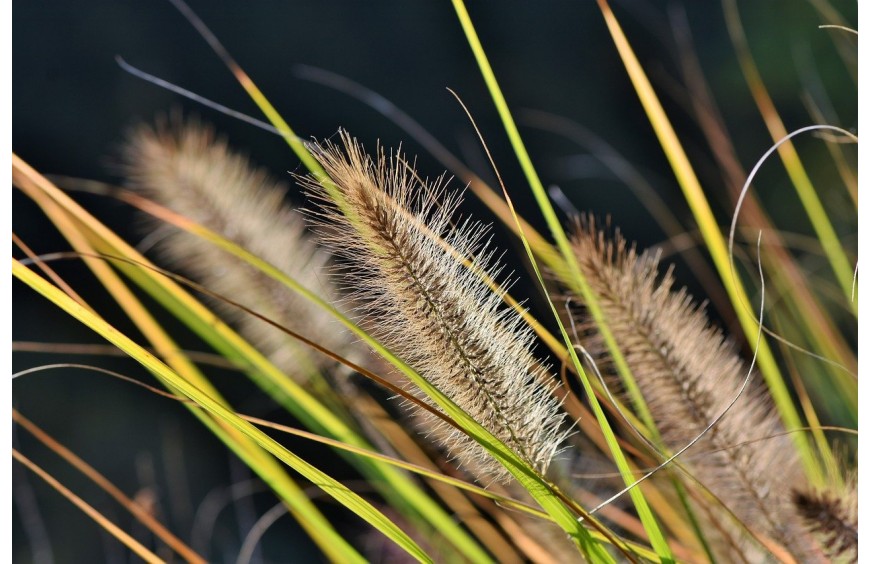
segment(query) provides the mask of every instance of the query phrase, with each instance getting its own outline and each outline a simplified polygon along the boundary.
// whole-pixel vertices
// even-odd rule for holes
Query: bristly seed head
[[[421,180],[399,154],[388,158],[379,150],[376,161],[366,155],[358,142],[343,131],[341,148],[329,142],[310,148],[331,179],[325,186],[310,176],[299,181],[319,199],[326,202],[318,213],[325,228],[323,242],[348,259],[350,266],[343,281],[355,291],[365,313],[363,324],[398,356],[538,471],[544,472],[565,436],[559,403],[547,389],[552,377],[530,353],[535,338],[516,312],[502,306],[503,293],[492,291],[473,270],[479,268],[494,276],[498,270],[485,238],[486,228],[467,219],[454,226],[452,222],[461,194],[447,191],[443,177],[432,183]],[[431,414],[423,414],[427,431],[482,482],[506,481],[511,475],[477,443]],[[463,258],[472,261],[472,269],[462,263]]]
[[[658,257],[650,252],[639,254],[617,233],[613,240],[597,229],[592,219],[580,219],[573,240],[575,255],[598,300],[605,319],[668,448],[675,450],[689,443],[723,412],[742,387],[747,368],[720,331],[710,324],[704,312],[684,290],[673,291],[674,278],[670,270],[660,279]],[[784,435],[775,410],[769,409],[769,400],[758,387],[749,387],[723,418],[683,457],[698,478],[745,523],[789,548],[796,555],[803,554],[808,544],[805,530],[795,521],[789,497],[790,488],[804,481],[791,440]],[[596,357],[603,371],[612,370],[610,352],[593,320],[584,315],[580,322],[584,346]]]

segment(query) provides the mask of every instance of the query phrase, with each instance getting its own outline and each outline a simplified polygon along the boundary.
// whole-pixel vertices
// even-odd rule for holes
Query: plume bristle
[[[421,375],[540,472],[544,472],[564,437],[559,403],[540,382],[549,381],[550,375],[530,353],[534,337],[516,312],[501,307],[502,295],[493,291],[436,240],[440,235],[460,256],[472,258],[476,267],[495,275],[499,274],[486,240],[486,228],[467,219],[455,227],[451,222],[461,196],[447,191],[442,177],[432,184],[420,180],[399,155],[388,159],[380,149],[375,163],[347,133],[342,133],[343,148],[330,143],[312,146],[312,150],[340,193],[349,212],[345,215],[329,204],[319,214],[329,227],[323,241],[350,261],[349,281],[363,305],[364,325],[395,353],[416,369]],[[429,413],[425,417],[427,430],[463,465],[482,482],[506,481],[510,475],[478,444]],[[312,177],[300,180],[319,199],[329,199],[324,188]]]

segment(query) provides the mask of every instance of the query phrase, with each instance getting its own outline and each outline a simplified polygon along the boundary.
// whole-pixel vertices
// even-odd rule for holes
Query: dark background
[[[475,117],[517,205],[528,220],[541,226],[533,200],[510,148],[455,15],[448,2],[195,2],[191,5],[302,138],[325,138],[342,126],[372,147],[376,141],[419,155],[418,170],[433,178],[443,170],[394,124],[352,98],[294,76],[295,64],[314,65],[345,76],[381,93],[406,111],[486,179],[492,178],[467,118],[446,87],[456,90]],[[116,54],[148,72],[258,118],[257,109],[193,29],[168,2],[93,0],[85,2],[33,1],[15,3],[13,15],[13,150],[41,172],[113,181],[112,159],[126,127],[176,107],[199,114],[229,136],[231,142],[282,178],[301,166],[280,138],[192,103],[123,72],[114,61]],[[14,405],[129,493],[146,490],[157,496],[160,514],[175,532],[189,541],[197,509],[212,502],[231,484],[249,479],[248,472],[179,406],[121,382],[82,371],[57,370],[24,377],[13,384]],[[510,107],[545,110],[572,119],[600,135],[643,172],[677,216],[691,226],[691,217],[623,68],[595,2],[470,2],[469,10]],[[818,73],[844,128],[857,127],[857,87],[835,49],[811,1],[739,2],[747,35],[761,73],[789,130],[813,123],[802,106],[799,67]],[[47,538],[57,562],[128,561],[130,556],[68,502],[16,465],[13,561],[24,562],[44,555]],[[613,218],[629,238],[649,247],[665,237],[631,193],[568,141],[552,134],[520,127],[544,184],[559,183],[577,208]],[[615,12],[659,91],[723,225],[731,218],[725,194],[706,147],[689,114],[662,87],[677,73],[667,14],[678,2],[614,2]],[[718,2],[688,2],[685,6],[700,60],[746,169],[772,144],[743,81]],[[99,340],[18,283],[14,288],[14,340],[96,344]],[[268,493],[255,493],[224,509],[200,548],[213,560],[233,560],[247,527],[275,502]],[[123,526],[135,532],[131,519],[67,466],[21,433],[21,450]],[[778,163],[771,163],[760,176],[761,197],[790,231],[809,233],[804,215]],[[68,247],[30,201],[13,191],[13,229],[41,254]],[[289,518],[283,517],[266,535],[260,556],[270,561],[319,558]],[[143,237],[130,210],[103,197],[74,196],[130,242]],[[58,270],[114,323],[129,328],[82,266],[61,263]],[[15,369],[62,361],[91,362],[149,380],[133,363],[105,358],[15,353]],[[233,374],[214,373],[215,381],[246,410],[277,417],[270,404]],[[799,145],[815,182],[837,182],[821,143]],[[834,211],[849,209],[839,183],[821,193]],[[698,296],[706,293],[678,262],[677,278]],[[509,264],[523,275],[515,293],[522,297],[534,296],[521,262]],[[855,26],[856,1],[831,2]],[[494,234],[508,256],[516,255],[516,243],[497,228]],[[352,472],[336,461],[324,469],[340,478],[354,480]],[[488,213],[469,195],[465,211],[489,221]],[[325,503],[326,510],[349,527],[358,527],[358,521]],[[182,331],[176,336],[184,346],[203,348]],[[846,237],[856,232],[853,220],[837,226]]]

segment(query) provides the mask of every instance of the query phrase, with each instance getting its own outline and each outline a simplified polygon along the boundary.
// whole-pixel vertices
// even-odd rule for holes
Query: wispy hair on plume
[[[502,294],[493,291],[456,256],[472,259],[474,266],[496,276],[499,270],[486,241],[487,229],[468,219],[452,224],[461,193],[447,190],[443,177],[432,183],[421,180],[399,154],[388,158],[380,148],[374,161],[356,140],[342,131],[341,146],[328,142],[310,148],[333,182],[329,189],[338,191],[344,214],[317,180],[309,176],[300,180],[323,204],[318,215],[325,225],[323,242],[349,260],[344,282],[354,289],[364,312],[363,325],[394,352],[474,419],[540,472],[545,472],[564,436],[559,402],[548,392],[549,373],[531,354],[534,336],[516,312],[502,306]],[[477,443],[431,414],[424,414],[427,430],[464,466],[484,483],[508,480],[510,474]],[[440,242],[439,237],[454,249],[455,255]]]
[[[336,294],[323,270],[330,257],[305,232],[304,218],[284,201],[287,186],[272,179],[266,171],[254,167],[246,157],[231,150],[225,139],[217,137],[214,130],[192,119],[185,123],[174,113],[171,120],[159,119],[154,127],[143,124],[132,130],[123,149],[124,167],[129,187],[220,234],[275,266],[327,300],[334,301]],[[194,278],[212,291],[229,297],[281,324],[316,340],[328,349],[347,354],[348,338],[326,313],[251,266],[195,235],[169,227],[159,243],[159,250],[170,263]],[[218,302],[218,306],[229,320],[237,325],[245,336],[288,375],[303,380],[315,370],[332,364],[331,360],[313,354],[278,329],[235,308]]]
[[[672,269],[660,276],[658,255],[647,252],[640,254],[617,233],[612,239],[597,229],[593,220],[583,217],[577,224],[572,243],[576,257],[600,303],[603,314],[668,448],[676,451],[697,437],[739,394],[748,369],[720,330],[711,325],[702,307],[695,303],[684,289],[675,292]],[[804,531],[795,518],[789,495],[793,486],[804,482],[797,456],[762,388],[749,386],[727,414],[685,456],[684,464],[693,469],[693,474],[753,530],[776,541],[798,555],[805,549]],[[606,370],[610,359],[607,347],[593,320],[582,317],[583,344]]]

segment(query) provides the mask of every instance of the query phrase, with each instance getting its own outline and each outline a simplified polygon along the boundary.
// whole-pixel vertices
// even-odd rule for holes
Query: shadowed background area
[[[327,70],[376,90],[414,118],[486,180],[494,179],[469,120],[446,88],[454,89],[473,114],[518,208],[537,228],[545,229],[450,4],[446,2],[195,2],[190,4],[302,138],[327,138],[343,126],[372,149],[377,141],[415,155],[422,176],[437,177],[444,168],[395,124],[354,98],[303,78],[303,65]],[[145,71],[257,118],[259,112],[215,55],[169,2],[108,1],[66,2],[17,2],[13,17],[13,150],[40,172],[117,182],[116,153],[127,127],[178,107],[216,125],[234,147],[285,180],[302,167],[282,139],[179,97],[124,72],[115,62],[116,54]],[[558,184],[576,209],[607,217],[641,247],[661,243],[665,235],[631,191],[582,146],[533,124],[527,110],[542,110],[582,125],[603,139],[636,168],[677,218],[691,226],[691,215],[627,77],[594,2],[470,3],[469,11],[544,184]],[[275,500],[184,408],[124,383],[80,370],[63,369],[23,377],[13,384],[13,405],[129,493],[154,498],[156,515],[213,561],[233,561],[248,530]],[[749,169],[772,143],[743,80],[719,4],[633,1],[613,2],[615,11],[661,96],[722,224],[730,218],[730,201],[710,153],[678,85],[679,65],[672,24],[687,21],[700,63],[745,168]],[[817,9],[826,2],[738,3],[753,54],[787,129],[813,124],[801,100],[803,89],[823,85],[842,128],[857,128],[856,84],[830,38]],[[127,551],[58,495],[16,464],[13,561],[129,562]],[[17,282],[14,287],[14,340],[59,343],[100,343],[99,339]],[[20,449],[133,534],[149,538],[101,492],[20,431]],[[780,164],[772,161],[755,182],[761,198],[781,226],[803,235],[812,233]],[[69,247],[33,204],[13,190],[13,230],[39,254],[65,250]],[[256,557],[261,561],[315,560],[321,557],[291,519],[283,516],[265,536]],[[210,375],[241,412],[289,420],[238,373],[215,370]],[[134,244],[146,236],[131,209],[108,198],[76,194],[75,199]],[[112,323],[140,338],[82,266],[65,260],[57,270]],[[121,358],[20,353],[13,356],[14,370],[62,361],[89,362],[152,382],[141,368]],[[514,293],[538,311],[544,311],[515,240],[497,225],[492,232],[519,280]],[[821,185],[837,176],[821,143],[805,142],[798,147],[814,180]],[[286,441],[293,448],[320,458],[326,471],[345,481],[359,479],[343,462],[300,441]],[[360,521],[326,500],[323,510],[348,529],[368,532]],[[833,216],[845,215],[851,202],[838,184],[825,201]],[[702,298],[706,291],[678,260],[676,279]],[[857,22],[857,2],[832,2],[847,22]],[[469,194],[464,211],[488,222],[492,216]],[[174,335],[183,346],[201,350],[204,346],[182,329]],[[853,241],[853,223],[837,225],[847,243]],[[157,317],[173,327],[170,317],[155,307]]]

